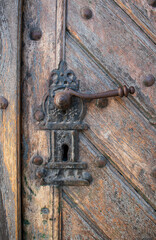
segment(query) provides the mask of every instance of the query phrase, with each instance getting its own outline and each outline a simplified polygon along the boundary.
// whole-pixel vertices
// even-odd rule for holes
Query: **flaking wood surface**
[[[83,215],[80,211],[75,203],[63,192],[62,209],[63,207],[63,224],[62,239],[67,240],[75,240],[79,239],[88,240],[96,240],[94,239],[104,240],[102,239],[108,240],[108,239],[102,231],[98,228],[98,229],[93,225],[91,221],[88,221],[88,218],[84,216]]]
[[[0,96],[4,97],[8,100],[9,104],[6,110],[0,110],[0,240],[11,240],[20,239],[20,213],[20,182],[19,173],[20,175],[19,156],[19,102],[20,74],[19,76],[20,56],[19,57],[20,49],[20,27],[21,1],[10,0],[1,0],[0,3]]]
[[[145,0],[133,0],[129,1],[125,0],[113,0],[129,15],[144,32],[155,42],[156,42],[156,11],[155,7],[152,6],[147,3],[151,1]]]
[[[154,102],[153,98],[154,86],[148,89],[144,87],[140,76],[144,76],[147,71],[154,74],[153,65],[154,59],[153,55],[155,50],[153,43],[146,35],[142,26],[142,31],[128,16],[114,1],[92,1],[68,0],[68,29],[66,47],[66,53],[64,36],[65,26],[65,14],[66,0],[53,1],[35,0],[25,0],[23,4],[22,83],[22,178],[22,197],[23,239],[51,239],[55,240],[98,239],[152,239],[156,238],[154,205],[155,201],[155,181],[151,174],[154,167],[154,145],[155,130],[147,118],[154,120]],[[44,130],[40,131],[36,129],[36,123],[33,117],[35,111],[41,104],[42,98],[48,89],[48,80],[51,70],[58,67],[59,62],[65,57],[69,68],[73,70],[80,81],[80,91],[89,93],[98,92],[117,88],[119,84],[135,85],[137,93],[127,99],[112,98],[108,100],[108,106],[102,109],[98,108],[95,100],[87,104],[87,114],[84,120],[90,127],[80,135],[80,152],[79,161],[87,162],[89,167],[87,171],[93,175],[93,181],[89,187],[65,187],[61,188],[46,186],[40,186],[38,181],[34,179],[35,166],[31,163],[34,155],[41,155],[46,163],[52,155],[51,143],[51,132]],[[93,11],[93,19],[87,21],[82,19],[80,15],[80,8],[88,5]],[[30,36],[30,30],[37,26],[42,30],[42,38],[38,41],[31,41]],[[101,154],[106,155],[109,161],[106,167],[102,169],[97,168],[96,161]],[[150,37],[152,40],[153,26],[149,27],[151,33]]]
[[[155,180],[151,174],[155,164],[154,157],[155,159],[155,136],[156,132],[155,129],[133,104],[130,96],[128,99],[124,98],[120,99],[119,97],[109,99],[107,107],[101,109],[96,106],[96,100],[88,103],[87,113],[84,121],[89,124],[89,129],[83,132],[100,151],[107,154],[111,159],[112,162],[132,185],[136,188],[153,207],[155,207]],[[88,58],[87,53],[76,44],[69,35],[67,42],[67,62],[80,80],[80,86],[81,92],[85,92],[92,93],[104,91],[117,88],[117,86],[107,74],[104,70],[99,68],[96,64],[93,59]],[[134,96],[135,99],[136,94]]]
[[[97,0],[93,1],[85,0],[68,0],[68,16],[67,27],[69,31],[76,39],[88,52],[109,74],[117,82],[121,84],[134,85],[136,89],[136,93],[134,103],[139,105],[138,107],[152,123],[155,123],[155,103],[156,105],[154,94],[156,90],[156,84],[150,88],[148,88],[143,85],[143,81],[146,75],[151,74],[155,75],[156,73],[155,65],[156,57],[156,49],[155,45],[133,20],[112,0]],[[81,17],[80,11],[84,6],[88,6],[92,10],[93,16],[91,19],[87,20]]]
[[[107,164],[104,168],[97,168],[96,164],[97,156],[103,155],[83,136],[85,135],[80,135],[80,160],[88,163],[88,170],[92,175],[93,181],[89,187],[64,187],[63,199],[67,203],[63,207],[63,214],[64,224],[69,223],[73,217],[73,224],[69,224],[63,228],[67,235],[65,236],[69,236],[68,232],[74,237],[70,239],[76,239],[77,229],[79,229],[79,223],[77,227],[75,223],[79,221],[85,225],[86,225],[86,232],[83,231],[84,227],[82,227],[82,231],[78,234],[84,233],[83,237],[79,239],[92,239],[90,235],[95,237],[95,239],[112,239],[110,240],[119,239],[135,239],[139,240],[146,239],[150,239],[154,240],[156,236],[156,230],[155,226],[156,222],[156,217],[154,211],[127,182],[109,162]],[[87,228],[91,228],[93,230],[88,233]],[[71,206],[70,217],[68,212],[68,210]],[[69,239],[65,237],[62,239]]]
[[[22,134],[22,195],[23,193],[22,201],[23,235],[23,239],[57,239],[58,233],[55,233],[55,225],[58,222],[53,220],[55,215],[54,210],[58,215],[58,204],[57,199],[54,198],[55,195],[53,187],[48,186],[46,187],[42,187],[35,181],[34,176],[35,168],[31,162],[32,158],[36,155],[40,155],[44,160],[44,162],[48,160],[51,154],[50,141],[50,132],[46,131],[40,131],[36,129],[36,123],[34,119],[34,113],[42,103],[42,98],[48,90],[48,78],[51,71],[55,66],[55,27],[56,5],[55,1],[29,0],[23,2],[23,35],[22,39],[23,43],[22,58]],[[30,39],[30,31],[35,27],[39,27],[42,31],[42,38],[38,41],[34,41]]]

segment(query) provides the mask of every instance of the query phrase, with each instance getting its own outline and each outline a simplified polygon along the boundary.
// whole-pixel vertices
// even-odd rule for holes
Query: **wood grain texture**
[[[131,102],[131,95],[128,99],[124,98],[120,99],[119,97],[109,99],[107,107],[101,109],[96,106],[96,100],[88,103],[87,113],[84,120],[89,126],[89,130],[83,132],[98,149],[109,156],[112,160],[112,162],[125,177],[144,197],[154,208],[155,206],[155,179],[150,175],[155,165],[155,129],[138,110]],[[116,89],[116,85],[104,69],[97,66],[93,59],[88,58],[87,53],[70,38],[70,35],[66,42],[67,46],[67,61],[69,66],[73,70],[80,81],[80,91],[91,93],[100,92],[112,89]]]
[[[128,15],[132,18],[141,29],[147,33],[150,38],[155,42],[156,42],[156,9],[153,7],[149,5],[147,0],[134,0],[130,1],[124,0],[114,0]]]
[[[103,168],[96,168],[96,158],[102,154],[82,135],[80,135],[80,160],[88,163],[88,170],[92,175],[93,181],[89,187],[64,187],[65,194],[62,195],[65,200],[79,216],[79,218],[91,225],[93,230],[99,229],[99,234],[103,232],[107,237],[106,239],[125,239],[131,240],[135,239],[139,240],[146,239],[150,239],[154,240],[156,236],[156,231],[155,227],[156,221],[156,216],[154,211],[124,179],[108,161],[107,165]],[[68,228],[72,235],[76,233],[76,229],[80,227],[74,224],[72,225],[65,226],[65,232]],[[65,218],[64,223],[74,216],[72,211],[70,218],[67,214],[67,209],[63,209],[63,215]],[[82,231],[82,238],[84,240],[87,234]],[[101,239],[100,236],[94,239]],[[105,239],[105,238],[104,234],[102,239]],[[89,237],[85,239],[89,239]]]
[[[34,119],[34,113],[41,105],[43,96],[45,95],[48,90],[48,79],[51,71],[55,66],[55,28],[56,6],[56,1],[29,0],[31,1],[24,1],[23,6],[23,43],[22,60],[23,64],[22,69],[22,192],[23,196],[22,198],[23,230],[23,239],[54,239],[52,229],[55,219],[53,213],[53,205],[55,201],[53,193],[53,188],[49,186],[45,187],[41,186],[35,179],[35,167],[30,160],[36,155],[40,155],[46,163],[51,155],[51,135],[49,131],[40,131],[36,129],[36,123]],[[36,41],[30,39],[30,32],[36,27],[40,28],[42,32],[42,36],[40,40]]]
[[[155,76],[156,72],[155,68],[156,54],[156,48],[154,44],[132,20],[113,0],[98,0],[94,1],[84,0],[72,1],[68,0],[68,29],[70,32],[88,52],[96,60],[98,64],[102,66],[117,83],[130,85],[134,85],[136,89],[136,93],[134,102],[149,120],[153,123],[155,122],[155,108],[156,104],[154,96],[156,84],[149,88],[145,87],[143,83],[144,77],[150,73]],[[87,21],[81,17],[80,11],[84,6],[88,6],[93,12],[93,17]]]
[[[57,6],[56,15],[56,60],[55,58],[56,63],[56,67],[57,69],[61,60],[65,60],[65,43],[66,37],[65,39],[66,31],[66,9],[67,5],[66,0],[57,0],[56,2]]]
[[[69,197],[63,192],[64,200],[62,201],[63,215],[63,228],[62,239],[65,240],[75,240],[79,239],[88,240],[94,240],[96,239],[101,240],[107,240],[109,239],[99,228],[95,227],[89,219],[80,212],[80,210],[75,203],[73,203]]]
[[[31,161],[33,157],[38,154],[42,156],[45,162],[49,160],[52,154],[51,143],[51,131],[40,131],[36,129],[35,122],[33,118],[35,110],[40,108],[43,96],[48,92],[50,72],[55,68],[57,68],[60,61],[65,58],[65,28],[66,0],[48,1],[48,2],[40,1],[25,1],[23,12],[24,12],[24,18],[23,22],[24,26],[23,39],[23,88],[22,86],[23,92],[23,119],[22,117],[23,130],[22,134],[23,140],[23,159],[24,161],[22,170],[23,176],[23,223],[23,235],[24,239],[44,238],[47,239],[61,239],[61,207],[60,203],[61,199],[61,189],[54,187],[40,187],[38,183],[35,183],[34,175],[35,169]],[[30,39],[30,33],[34,27],[40,28],[42,32],[42,38],[38,41],[34,41]]]
[[[1,227],[0,232],[0,239],[11,240],[20,239],[21,222],[20,193],[20,168],[19,149],[20,145],[19,132],[19,118],[20,114],[19,110],[20,104],[19,96],[20,82],[20,44],[21,8],[21,1],[12,1],[2,0],[0,3],[0,95],[5,97],[9,103],[8,107],[4,110],[0,110],[0,214]]]

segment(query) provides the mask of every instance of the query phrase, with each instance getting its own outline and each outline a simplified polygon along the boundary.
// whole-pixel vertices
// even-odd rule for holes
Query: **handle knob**
[[[127,97],[129,93],[132,94],[136,93],[135,92],[135,88],[132,86],[128,88],[124,85],[123,87],[119,87],[118,89],[114,90],[112,90],[104,92],[93,94],[80,93],[68,88],[60,92],[56,93],[55,97],[54,98],[54,102],[57,107],[58,108],[64,110],[68,109],[70,107],[71,101],[71,97],[74,96],[84,99],[94,99],[105,98],[118,96],[123,97],[123,96]]]

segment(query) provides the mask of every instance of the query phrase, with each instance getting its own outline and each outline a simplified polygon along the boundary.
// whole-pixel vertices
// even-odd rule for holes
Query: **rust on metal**
[[[147,88],[148,87],[152,86],[155,82],[155,77],[151,74],[150,74],[146,76],[144,80],[144,84]]]
[[[43,168],[39,168],[41,169],[37,169],[36,173],[36,177],[40,179],[44,177],[45,175],[46,177],[46,170]]]
[[[97,156],[99,157],[96,157],[95,161],[95,165],[99,168],[103,168],[105,165],[106,167],[106,165],[108,161],[106,157],[102,156]]]
[[[79,82],[76,77],[73,71],[69,69],[67,69],[67,65],[65,61],[61,61],[58,69],[55,69],[51,72],[49,80],[49,90],[43,99],[42,104],[42,108],[38,107],[35,112],[34,116],[37,121],[41,121],[37,125],[38,129],[51,130],[51,145],[52,153],[50,158],[48,162],[41,165],[42,161],[39,156],[33,158],[32,163],[36,164],[35,168],[36,176],[41,185],[74,186],[87,186],[91,183],[92,179],[91,175],[86,172],[87,166],[86,162],[81,162],[79,158],[79,131],[86,129],[88,129],[88,125],[82,122],[85,115],[85,108],[84,103],[81,98],[71,98],[68,94],[64,96],[64,91],[61,90],[67,88],[77,91],[79,91]],[[57,109],[56,104],[62,107],[61,109]],[[60,97],[55,98],[55,95],[59,95]],[[70,108],[67,107],[70,105]],[[56,99],[56,103],[54,102]]]
[[[42,36],[42,32],[40,28],[37,27],[33,28],[30,32],[30,39],[36,41],[40,40]]]
[[[32,163],[35,165],[41,165],[43,162],[43,158],[40,156],[35,156],[34,158],[33,156]]]
[[[85,7],[81,9],[81,17],[88,20],[89,19],[91,19],[93,14],[92,15],[92,11],[89,7]]]
[[[8,105],[8,100],[2,96],[0,96],[0,109],[6,109]]]
[[[121,87],[119,87],[119,88],[115,90],[111,90],[104,92],[92,94],[80,93],[68,88],[60,92],[56,93],[55,97],[54,98],[54,102],[57,107],[64,110],[69,108],[70,106],[71,101],[71,97],[74,96],[84,99],[96,99],[112,97],[118,96],[123,97],[123,96],[127,97],[129,94],[134,94],[135,92],[135,88],[132,86],[128,88],[125,86]]]
[[[34,115],[34,118],[37,119],[35,120],[39,122],[43,120],[45,116],[43,111],[41,110],[37,110]]]

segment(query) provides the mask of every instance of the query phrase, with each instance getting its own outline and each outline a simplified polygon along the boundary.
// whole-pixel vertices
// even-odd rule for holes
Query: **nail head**
[[[0,109],[6,109],[8,105],[8,103],[7,99],[1,96],[0,97]]]
[[[43,111],[39,110],[37,110],[34,115],[34,117],[38,122],[39,120],[39,122],[43,120],[45,116]]]
[[[41,39],[42,35],[42,32],[40,28],[36,27],[37,28],[33,28],[30,33],[30,36],[31,40],[37,41]]]
[[[144,80],[144,84],[147,88],[148,87],[152,86],[155,82],[155,77],[151,74],[150,74],[146,76]]]
[[[46,172],[44,168],[40,169],[39,168],[36,172],[36,177],[40,179],[41,179],[41,178],[46,176]]]
[[[32,163],[35,165],[41,165],[43,162],[43,158],[40,156],[36,156],[32,159]]]
[[[93,14],[92,15],[92,10],[90,8],[86,7],[85,7],[81,9],[81,17],[88,20],[89,19],[91,19]]]
[[[106,157],[102,156],[98,156],[95,160],[96,166],[99,168],[103,168],[105,165],[106,167],[107,161]]]

